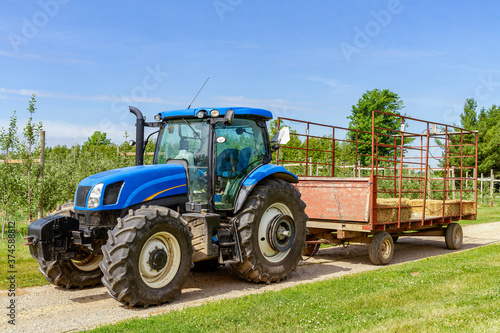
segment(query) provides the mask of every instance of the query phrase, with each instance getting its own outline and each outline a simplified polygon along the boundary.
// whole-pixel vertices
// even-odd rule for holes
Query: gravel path
[[[349,274],[382,268],[370,263],[367,246],[351,246],[347,249],[340,247],[321,249],[316,256],[300,263],[295,273],[287,280],[278,284],[267,285],[246,283],[235,276],[229,267],[221,267],[212,272],[192,273],[190,280],[183,288],[182,295],[172,303],[145,309],[129,309],[110,297],[104,287],[81,290],[65,290],[52,286],[34,287],[17,290],[16,297],[17,314],[15,327],[7,323],[8,318],[4,315],[0,326],[0,331],[7,332],[73,332],[136,317],[145,317],[214,301],[287,288],[299,284],[329,279]],[[451,253],[445,246],[443,237],[402,237],[396,245],[394,255],[391,265],[417,260],[428,257]],[[500,222],[474,225],[464,227],[464,243],[460,251],[494,243],[500,241]],[[2,291],[0,296],[3,312],[9,300],[6,292]]]

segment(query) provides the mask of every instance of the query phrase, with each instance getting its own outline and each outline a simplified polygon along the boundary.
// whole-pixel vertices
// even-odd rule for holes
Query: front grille
[[[124,182],[123,181],[119,181],[109,185],[107,185],[104,194],[103,204],[106,205],[110,205],[115,204],[117,203],[120,191]]]
[[[88,195],[92,187],[90,186],[79,186],[77,190],[76,201],[76,206],[81,207],[86,207],[86,203]]]

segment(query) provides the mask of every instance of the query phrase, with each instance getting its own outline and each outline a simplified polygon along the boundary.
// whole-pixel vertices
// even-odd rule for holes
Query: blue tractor
[[[136,117],[136,166],[106,171],[86,178],[78,184],[74,202],[61,206],[52,214],[30,224],[27,238],[32,256],[38,261],[40,270],[51,284],[69,288],[84,288],[103,283],[112,297],[129,306],[148,306],[170,301],[180,293],[193,265],[205,265],[230,264],[237,275],[248,281],[270,283],[285,279],[295,268],[301,258],[307,232],[305,206],[293,184],[298,182],[298,178],[283,167],[271,164],[273,151],[278,149],[283,130],[270,140],[266,124],[273,117],[270,111],[252,108],[189,109],[158,113],[150,123],[136,107],[129,108]],[[144,127],[157,127],[157,141],[152,165],[143,165],[144,149],[148,140],[144,140]]]

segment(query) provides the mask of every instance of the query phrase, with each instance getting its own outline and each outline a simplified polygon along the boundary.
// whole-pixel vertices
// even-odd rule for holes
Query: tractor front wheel
[[[191,242],[192,236],[186,221],[176,212],[167,208],[154,206],[139,209],[119,220],[117,226],[108,232],[108,241],[102,248],[104,258],[101,262],[100,267],[104,274],[102,281],[113,298],[129,306],[139,306],[146,307],[170,301],[180,294],[183,284],[187,281],[192,263],[193,246]]]

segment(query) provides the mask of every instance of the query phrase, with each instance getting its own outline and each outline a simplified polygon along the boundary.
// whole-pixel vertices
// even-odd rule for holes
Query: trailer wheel
[[[63,287],[67,289],[73,288],[77,288],[81,289],[87,287],[92,287],[101,284],[102,273],[99,267],[99,263],[102,259],[102,255],[94,255],[88,252],[81,251],[75,259],[70,259],[53,261],[37,260],[39,266],[39,270],[51,284]],[[49,215],[60,215],[74,217],[74,204],[71,202],[63,205],[59,205],[55,211]]]
[[[463,232],[461,227],[460,224],[456,223],[450,223],[447,227],[445,233],[445,242],[448,249],[454,250],[458,249],[462,246],[463,240]]]
[[[380,231],[382,232],[378,232],[373,236],[369,245],[369,256],[372,263],[376,265],[385,265],[389,263],[392,259],[394,251],[394,244],[393,239],[390,234],[384,231]]]
[[[146,307],[170,301],[180,294],[183,284],[187,281],[192,263],[193,248],[191,243],[192,235],[186,222],[181,217],[179,213],[163,207],[152,206],[148,208],[144,207],[132,212],[124,218],[119,220],[117,225],[108,232],[108,241],[102,248],[104,258],[99,265],[104,274],[102,281],[113,298],[129,306],[141,306]]]
[[[300,193],[289,183],[280,179],[268,179],[257,185],[247,199],[241,211],[236,217],[239,224],[238,231],[240,237],[243,262],[232,265],[233,271],[242,278],[255,283],[263,282],[267,283],[276,282],[286,278],[296,267],[297,263],[301,259],[307,233],[306,222],[308,218],[304,210],[306,205],[300,198]]]

